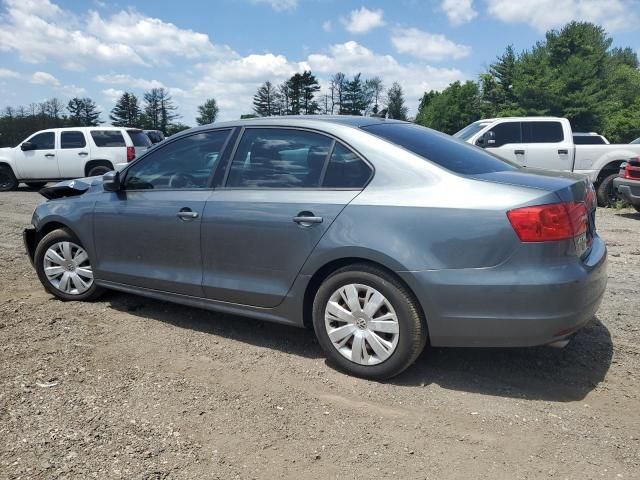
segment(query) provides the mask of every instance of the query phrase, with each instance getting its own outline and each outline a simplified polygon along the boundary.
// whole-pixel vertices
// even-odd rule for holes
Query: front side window
[[[309,188],[320,187],[323,168],[333,143],[331,138],[316,133],[292,129],[260,128],[250,128],[245,131],[232,162],[226,185],[227,187],[244,188]]]
[[[55,136],[54,132],[44,132],[36,135],[29,139],[29,143],[30,143],[36,147],[32,150],[50,150],[55,148]]]
[[[522,127],[523,143],[555,143],[562,142],[564,138],[563,128],[561,123],[556,121],[541,121],[537,122],[522,122]]]
[[[323,182],[323,187],[330,188],[363,188],[367,183],[372,173],[371,168],[353,152],[337,142],[330,159]]]
[[[230,131],[225,129],[220,131],[204,132],[184,137],[170,143],[163,147],[158,147],[132,166],[127,170],[124,185],[125,190],[158,189],[190,189],[207,188],[210,176],[215,169],[220,159],[225,143]]]
[[[86,141],[84,135],[81,131],[63,131],[61,134],[61,148],[64,149],[82,148],[86,146]]]
[[[517,144],[522,142],[521,133],[521,126],[520,122],[503,122],[493,127],[490,131],[494,132],[495,136],[495,144],[483,145],[486,148],[495,148],[510,144]]]
[[[121,132],[116,130],[91,130],[91,136],[97,147],[124,147],[126,146],[124,138]]]

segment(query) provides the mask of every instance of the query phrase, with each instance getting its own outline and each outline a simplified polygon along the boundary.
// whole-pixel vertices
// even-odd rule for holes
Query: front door
[[[345,147],[325,135],[302,130],[279,128],[246,128],[230,167],[225,187],[214,190],[205,208],[202,227],[204,273],[203,278],[204,293],[209,299],[262,307],[275,307],[283,300],[311,252],[346,205],[359,193],[370,177],[371,171],[367,164]]]
[[[94,212],[94,225],[97,262],[95,269],[99,278],[116,283],[193,296],[203,296],[202,285],[201,226],[205,205],[211,194],[210,181],[229,134],[230,130],[218,130],[193,134],[167,143],[132,165],[123,172],[123,184],[120,192],[106,193],[96,204]]]
[[[565,138],[562,123],[558,121],[528,121],[522,123],[523,148],[526,152],[526,160],[525,164],[527,167],[556,170],[566,170],[571,171],[573,162],[574,148],[572,137]]]
[[[16,164],[19,175],[23,179],[56,179],[60,177],[57,158],[56,157],[55,140],[56,133],[53,131],[44,131],[36,134],[25,140],[33,145],[33,149],[24,151],[19,146],[15,149],[16,155]]]

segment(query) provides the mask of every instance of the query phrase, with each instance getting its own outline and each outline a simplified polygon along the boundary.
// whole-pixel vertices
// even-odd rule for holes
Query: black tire
[[[615,202],[619,199],[613,185],[613,180],[618,177],[618,173],[613,173],[603,178],[599,184],[596,190],[597,202],[599,207],[606,207],[613,206]]]
[[[88,177],[100,176],[103,175],[108,172],[113,170],[114,169],[106,165],[98,165],[91,168],[88,173]]]
[[[47,182],[27,182],[26,185],[30,188],[35,190],[39,190],[45,186]]]
[[[338,270],[325,279],[315,295],[313,306],[313,326],[318,340],[330,363],[349,374],[373,380],[384,380],[400,374],[413,363],[422,351],[427,341],[427,328],[418,303],[413,294],[397,279],[380,268],[365,264],[355,264]],[[387,359],[375,365],[363,365],[348,359],[339,352],[330,339],[325,326],[325,309],[333,293],[341,287],[350,284],[358,284],[374,288],[388,300],[397,316],[399,329],[397,346]]]
[[[639,213],[640,213],[640,204],[634,204],[632,205],[635,210]]]
[[[100,296],[104,291],[101,287],[98,287],[93,281],[88,290],[82,293],[70,294],[62,291],[52,284],[45,273],[45,255],[49,247],[59,242],[71,242],[83,248],[84,248],[78,238],[68,230],[64,229],[57,229],[47,234],[38,244],[35,251],[34,260],[35,268],[39,279],[47,292],[64,301],[89,301],[94,300]]]
[[[19,183],[14,174],[11,168],[6,166],[0,166],[0,192],[3,192],[15,190],[18,187]]]

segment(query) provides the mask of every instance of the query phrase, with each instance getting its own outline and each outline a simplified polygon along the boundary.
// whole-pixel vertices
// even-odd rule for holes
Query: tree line
[[[477,119],[504,116],[544,115],[568,117],[575,131],[596,131],[616,142],[626,142],[640,136],[640,72],[637,54],[630,48],[613,48],[611,39],[602,27],[588,22],[571,22],[561,29],[547,32],[544,40],[537,43],[530,49],[517,53],[511,45],[474,81],[454,82],[442,91],[429,90],[421,97],[416,117],[411,121],[451,134]],[[278,84],[266,81],[258,87],[253,97],[253,110],[240,118],[261,116],[326,114],[333,115],[373,115],[382,113],[389,118],[406,120],[408,112],[402,87],[395,81],[387,90],[381,77],[363,78],[360,73],[350,77],[341,71],[331,76],[326,91],[322,91],[319,81],[311,71],[303,71]],[[73,98],[66,105],[54,98],[44,102],[23,107],[6,107],[0,115],[0,146],[14,146],[36,130],[65,126],[92,126],[102,124],[96,103],[91,98]],[[109,115],[112,125],[160,130],[169,135],[190,127],[181,123],[176,104],[166,88],[154,88],[144,93],[141,101],[134,93],[126,92],[119,97]],[[202,125],[215,122],[220,111],[215,98],[208,98],[198,109],[197,124]]]
[[[637,54],[630,48],[612,48],[612,40],[602,27],[586,22],[571,22],[559,30],[552,30],[546,33],[545,40],[537,43],[529,50],[517,54],[510,45],[476,81],[455,82],[441,92],[429,91],[422,97],[415,122],[451,134],[477,119],[507,116],[555,116],[569,118],[574,131],[593,131],[603,134],[612,142],[628,142],[640,136],[640,72]]]

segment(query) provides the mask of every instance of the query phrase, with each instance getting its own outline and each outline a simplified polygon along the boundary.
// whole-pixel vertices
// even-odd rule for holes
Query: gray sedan
[[[606,286],[606,247],[596,232],[594,192],[589,181],[572,173],[526,170],[450,137],[409,123],[376,118],[315,116],[256,119],[208,125],[182,132],[147,152],[121,170],[99,177],[68,181],[40,191],[48,200],[37,208],[23,238],[40,280],[48,292],[63,300],[93,300],[106,288],[213,310],[299,326],[312,326],[329,361],[347,372],[372,379],[385,379],[401,372],[414,362],[427,342],[435,346],[525,346],[563,343],[594,316]]]

